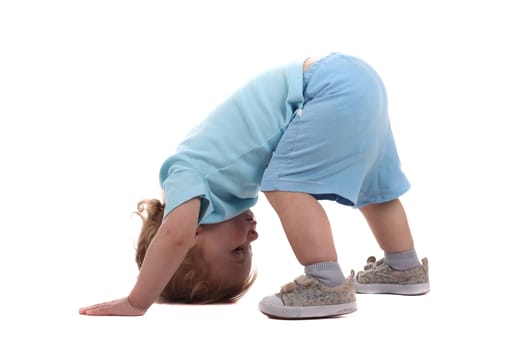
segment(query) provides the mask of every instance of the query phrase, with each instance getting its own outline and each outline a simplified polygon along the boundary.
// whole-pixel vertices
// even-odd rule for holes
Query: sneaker
[[[288,319],[322,318],[336,316],[350,313],[357,310],[355,286],[354,285],[354,272],[352,271],[350,277],[345,280],[341,285],[334,287],[325,286],[316,279],[307,275],[300,276],[291,282],[283,286],[280,292],[262,299],[259,304],[259,310],[263,313],[270,317]]]
[[[422,265],[415,268],[403,271],[395,270],[382,259],[376,261],[375,257],[371,256],[368,259],[363,271],[358,272],[354,282],[357,293],[369,293],[411,295],[417,295],[424,294],[430,291],[428,271],[428,262],[427,258],[422,258]]]

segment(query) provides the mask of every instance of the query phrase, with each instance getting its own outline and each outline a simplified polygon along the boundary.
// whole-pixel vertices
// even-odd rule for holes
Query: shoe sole
[[[332,305],[314,306],[295,306],[297,307],[271,304],[261,302],[259,305],[259,310],[264,314],[272,318],[285,319],[300,319],[323,318],[339,316],[351,313],[357,310],[357,304],[356,302]]]
[[[355,281],[355,287],[357,293],[366,294],[387,294],[410,295],[419,295],[428,293],[430,291],[430,287],[429,283],[413,284],[409,285],[389,284],[362,284]]]

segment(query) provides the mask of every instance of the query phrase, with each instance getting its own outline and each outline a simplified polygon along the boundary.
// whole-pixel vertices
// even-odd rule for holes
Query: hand
[[[83,315],[98,316],[141,316],[145,314],[146,310],[138,309],[131,305],[127,297],[120,299],[111,301],[82,308],[79,309],[79,313]]]

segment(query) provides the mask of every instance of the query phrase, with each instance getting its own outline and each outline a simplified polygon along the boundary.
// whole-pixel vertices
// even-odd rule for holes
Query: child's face
[[[258,234],[256,230],[256,221],[252,212],[249,210],[240,215],[222,223],[200,225],[198,229],[198,235],[204,260],[211,267],[211,272],[216,278],[220,278],[226,285],[238,285],[244,282],[251,272],[252,253],[251,248],[251,242],[258,238]]]

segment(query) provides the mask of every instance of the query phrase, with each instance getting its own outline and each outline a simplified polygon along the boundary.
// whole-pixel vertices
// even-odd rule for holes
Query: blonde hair
[[[196,244],[187,254],[183,261],[166,286],[160,296],[160,302],[198,304],[221,303],[232,303],[237,301],[245,294],[255,281],[256,273],[252,272],[240,285],[225,287],[221,281],[214,281],[209,275],[207,265],[202,258],[200,245]],[[142,219],[142,225],[136,249],[136,262],[139,268],[141,267],[148,248],[162,223],[165,205],[157,199],[147,199],[138,201],[136,214]]]

